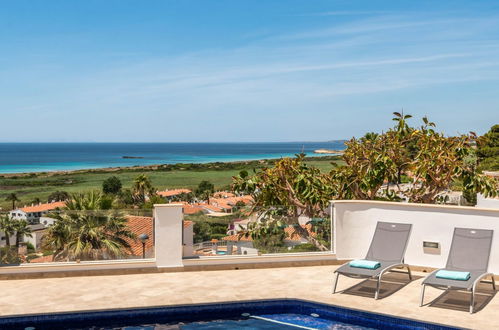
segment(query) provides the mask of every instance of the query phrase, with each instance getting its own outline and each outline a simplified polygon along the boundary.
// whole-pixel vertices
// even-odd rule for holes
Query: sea
[[[266,159],[272,159],[290,156],[303,152],[308,156],[321,156],[321,154],[315,154],[313,150],[322,149],[341,150],[345,149],[344,141],[331,141],[327,142],[271,142],[249,143],[0,143],[0,173],[21,173],[77,170],[116,167],[124,167],[163,164],[225,162]]]

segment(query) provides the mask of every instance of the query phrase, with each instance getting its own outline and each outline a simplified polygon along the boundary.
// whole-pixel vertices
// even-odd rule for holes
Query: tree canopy
[[[126,218],[117,210],[102,210],[102,193],[93,192],[85,194],[74,194],[67,203],[64,210],[51,215],[56,221],[48,228],[47,233],[43,238],[43,244],[45,248],[54,251],[54,260],[91,260],[113,258],[125,255],[131,249],[127,239],[136,239],[135,234],[128,229]]]
[[[117,194],[120,192],[122,188],[122,184],[119,178],[115,176],[112,176],[103,181],[102,187],[102,191],[106,194]]]
[[[486,170],[499,171],[499,124],[493,126],[487,133],[478,139],[478,143],[477,154],[479,162],[479,169]]]
[[[479,173],[475,163],[469,161],[469,156],[474,152],[473,147],[477,139],[474,133],[449,137],[435,130],[436,125],[425,117],[420,127],[410,127],[408,121],[412,116],[394,112],[395,126],[384,133],[369,133],[359,139],[353,138],[346,142],[346,149],[342,157],[346,165],[334,167],[329,173],[323,173],[318,169],[307,165],[302,154],[292,158],[283,158],[272,167],[262,169],[251,175],[245,170],[233,178],[233,190],[240,192],[251,193],[255,201],[254,211],[258,212],[259,207],[270,208],[285,207],[288,220],[297,223],[300,215],[311,217],[324,216],[330,199],[371,199],[405,200],[418,203],[438,203],[443,195],[457,181],[463,182],[463,187],[468,191],[480,192],[486,196],[497,196],[497,182]],[[295,226],[301,235],[319,248],[319,242],[308,234],[301,226]]]

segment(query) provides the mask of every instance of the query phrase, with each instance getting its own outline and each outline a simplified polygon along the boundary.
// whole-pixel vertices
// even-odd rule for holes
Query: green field
[[[4,211],[11,208],[11,203],[4,200],[9,193],[15,192],[21,201],[17,205],[31,204],[35,198],[39,198],[42,202],[46,201],[49,194],[58,190],[66,191],[70,193],[94,190],[100,190],[104,180],[113,175],[119,177],[124,188],[130,188],[134,178],[140,174],[145,174],[149,176],[155,188],[161,190],[175,188],[185,188],[194,189],[202,180],[207,180],[213,183],[217,189],[227,188],[231,181],[231,177],[238,174],[242,170],[249,171],[271,165],[276,161],[269,160],[253,161],[230,163],[188,164],[162,165],[156,169],[148,168],[127,168],[112,172],[104,170],[90,170],[56,174],[52,173],[43,173],[18,176],[0,175],[0,206]],[[306,163],[317,167],[326,172],[332,168],[331,162],[339,162],[339,157],[334,156],[307,158]]]

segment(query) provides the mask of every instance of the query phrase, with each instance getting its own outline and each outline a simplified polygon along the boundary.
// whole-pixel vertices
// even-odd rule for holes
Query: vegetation
[[[486,170],[499,171],[499,124],[493,126],[486,134],[478,139],[478,143],[477,154],[479,162],[479,169]]]
[[[5,236],[6,243],[4,247],[0,249],[0,263],[5,264],[9,264],[20,263],[21,260],[18,254],[18,249],[20,246],[24,236],[28,237],[32,237],[31,230],[28,224],[25,220],[19,220],[10,218],[7,214],[3,216],[0,216],[0,230]],[[15,244],[13,247],[11,244],[11,238],[13,235],[15,238]]]
[[[104,181],[102,185],[102,191],[106,194],[113,194],[115,195],[121,192],[122,186],[122,184],[119,178],[115,176],[111,176],[113,177],[110,177],[105,180]]]
[[[233,178],[233,190],[252,194],[255,201],[254,213],[259,213],[262,223],[252,230],[273,232],[277,221],[293,224],[299,234],[319,249],[326,251],[327,247],[318,238],[314,237],[298,224],[299,215],[311,217],[324,217],[330,199],[380,199],[397,200],[403,198],[410,202],[425,203],[436,203],[440,201],[441,195],[457,181],[461,181],[466,191],[480,192],[487,196],[497,196],[497,185],[495,181],[479,173],[476,169],[476,164],[469,162],[469,156],[473,154],[473,147],[477,137],[473,134],[447,137],[435,130],[435,124],[424,118],[421,126],[416,128],[408,125],[409,115],[394,113],[395,127],[382,134],[370,133],[359,139],[354,138],[346,143],[347,147],[342,157],[345,165],[336,166],[328,173],[324,173],[316,168],[305,163],[303,155],[298,155],[294,158],[285,158],[279,161],[272,167],[263,168],[250,177],[247,171],[242,171]],[[405,187],[401,185],[403,178],[408,178],[409,182]],[[259,207],[272,210],[260,213]],[[392,184],[397,190],[389,189]]]
[[[127,205],[133,204],[129,199],[134,179],[140,174],[146,174],[158,190],[177,188],[187,188],[194,191],[202,180],[207,180],[215,186],[215,190],[220,190],[224,188],[229,188],[232,176],[237,175],[242,169],[250,172],[275,164],[276,160],[261,160],[259,161],[251,161],[228,163],[186,164],[175,164],[152,167],[123,168],[118,170],[84,170],[65,173],[36,173],[12,175],[10,174],[0,175],[0,208],[10,209],[12,203],[4,200],[8,194],[15,193],[23,204],[31,203],[34,198],[50,201],[68,199],[70,194],[96,190],[101,190],[103,181],[109,178],[110,174],[117,177],[122,183],[122,191],[116,196]],[[326,172],[332,168],[331,161],[341,162],[337,156],[306,157],[305,162]],[[54,197],[60,193],[65,193],[60,197]]]
[[[215,189],[214,185],[210,182],[206,180],[202,180],[195,191],[196,198],[197,197],[202,200],[207,200],[211,194],[215,191]]]
[[[95,192],[91,193],[73,195],[66,205],[65,211],[49,215],[57,221],[49,227],[47,233],[43,238],[44,249],[54,251],[54,260],[93,260],[115,258],[124,256],[131,249],[127,239],[136,239],[135,234],[126,228],[127,219],[117,210],[101,210],[103,202],[101,193]]]
[[[155,189],[152,185],[151,181],[147,175],[141,174],[134,179],[132,190],[133,196],[136,204],[141,204],[145,203],[147,196],[154,195],[155,193]]]
[[[12,209],[13,211],[16,207],[16,202],[20,201],[16,193],[9,193],[5,199],[5,200],[11,202],[12,204]]]
[[[53,192],[48,196],[47,201],[48,202],[54,202],[65,201],[69,199],[70,197],[69,193],[65,191],[58,191],[58,190]]]

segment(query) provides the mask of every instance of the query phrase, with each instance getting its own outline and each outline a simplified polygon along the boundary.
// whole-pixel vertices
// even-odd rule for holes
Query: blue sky
[[[416,124],[426,114],[447,134],[464,133],[472,130],[482,134],[499,121],[499,1],[255,1],[151,1],[102,0],[68,1],[18,1],[3,1],[0,15],[0,141],[54,141],[58,142],[87,141],[175,142],[182,141],[321,141],[362,135],[368,131],[380,131],[389,127],[392,112],[401,110],[414,115]]]

